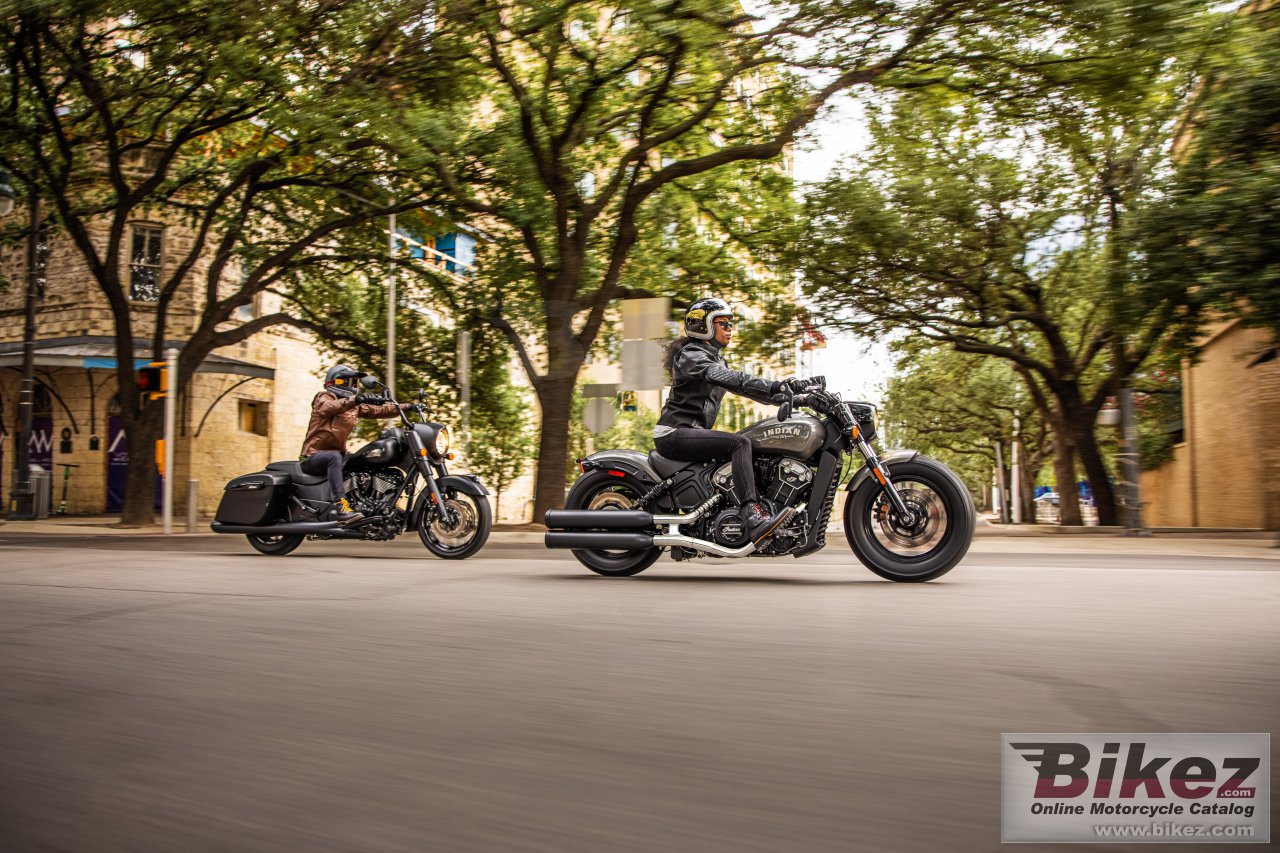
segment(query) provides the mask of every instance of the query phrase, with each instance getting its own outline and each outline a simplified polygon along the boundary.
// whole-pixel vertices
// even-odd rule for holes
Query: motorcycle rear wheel
[[[247,534],[246,538],[254,549],[263,555],[281,556],[289,554],[300,546],[304,539],[304,535],[290,534],[278,534],[274,535],[260,534]]]
[[[919,512],[920,520],[912,527],[904,526],[880,485],[870,476],[847,498],[843,517],[845,534],[856,557],[875,574],[892,581],[918,583],[935,579],[954,568],[965,555],[972,541],[976,524],[976,512],[967,488],[948,467],[928,457],[917,457],[913,460],[890,465],[890,478],[909,507]]]
[[[596,469],[585,474],[576,481],[566,500],[565,509],[623,510],[632,508],[641,494],[629,476],[619,479]],[[662,553],[661,547],[631,550],[576,549],[571,552],[581,564],[597,574],[614,577],[633,576],[645,570],[658,560]]]

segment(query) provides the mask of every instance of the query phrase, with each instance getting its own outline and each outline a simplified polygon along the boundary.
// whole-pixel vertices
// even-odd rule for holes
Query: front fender
[[[436,480],[438,488],[443,492],[450,489],[477,497],[485,496],[490,494],[476,475],[449,475]]]
[[[908,462],[917,457],[920,451],[899,449],[885,452],[879,455],[879,461],[883,464],[891,467],[893,463]],[[872,476],[870,467],[865,464],[857,471],[846,486],[846,491],[853,492]]]

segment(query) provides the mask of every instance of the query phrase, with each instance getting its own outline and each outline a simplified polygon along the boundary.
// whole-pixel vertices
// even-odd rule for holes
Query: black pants
[[[345,491],[343,485],[343,464],[345,454],[331,450],[317,452],[301,462],[301,469],[304,473],[314,475],[327,474],[335,502],[345,499]]]
[[[695,428],[677,428],[673,432],[655,439],[655,447],[660,454],[672,460],[689,462],[706,461],[731,456],[735,494],[740,504],[758,501],[752,461],[752,448],[750,440],[742,435],[715,430]]]

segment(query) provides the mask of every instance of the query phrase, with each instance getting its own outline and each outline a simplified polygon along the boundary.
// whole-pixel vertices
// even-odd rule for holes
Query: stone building
[[[66,514],[112,513],[120,510],[128,459],[121,433],[116,388],[114,328],[107,302],[85,267],[83,258],[65,240],[54,237],[44,257],[44,291],[37,318],[36,387],[30,460],[53,474],[52,510],[60,506],[66,472]],[[297,458],[308,421],[311,401],[330,362],[309,334],[290,327],[275,327],[210,355],[177,401],[174,489],[176,517],[186,512],[189,481],[195,481],[198,513],[212,516],[227,480],[276,460]],[[8,285],[0,293],[0,493],[7,508],[17,440],[26,257],[21,245],[0,253],[0,274]],[[190,246],[191,237],[184,227],[157,220],[130,222],[126,239],[132,255],[124,261],[135,327],[135,364],[150,362],[156,285]],[[166,344],[179,349],[196,324],[202,267],[197,265],[168,317]],[[240,310],[233,323],[278,310],[278,297],[261,293],[253,305]],[[105,222],[96,236],[105,244]]]
[[[1144,522],[1149,527],[1219,527],[1280,529],[1280,443],[1275,436],[1276,424],[1280,422],[1280,359],[1265,330],[1246,327],[1237,319],[1215,325],[1203,339],[1199,360],[1182,364],[1182,440],[1175,445],[1173,458],[1161,467],[1143,473],[1141,485]]]

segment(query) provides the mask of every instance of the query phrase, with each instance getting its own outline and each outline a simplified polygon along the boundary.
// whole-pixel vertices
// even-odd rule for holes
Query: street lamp
[[[34,360],[36,325],[36,305],[38,297],[38,255],[40,212],[39,194],[35,187],[28,186],[27,273],[23,343],[22,375],[18,408],[19,428],[14,482],[10,494],[9,517],[22,520],[34,519],[36,515],[34,495],[30,479],[30,448],[34,395]],[[0,172],[0,216],[12,212],[15,194],[8,172]]]

